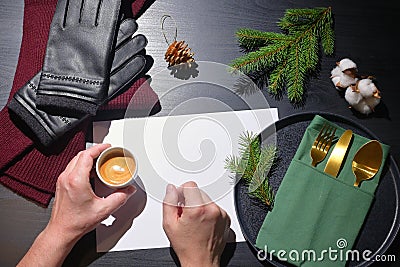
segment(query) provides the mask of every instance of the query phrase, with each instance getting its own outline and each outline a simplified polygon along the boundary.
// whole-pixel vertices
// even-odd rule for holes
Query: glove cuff
[[[92,116],[96,115],[97,110],[100,105],[79,99],[73,98],[66,96],[57,96],[55,97],[52,95],[37,94],[37,98],[36,103],[37,108],[42,110],[47,113],[53,115],[59,115],[69,117],[81,117],[87,114]]]
[[[104,90],[105,82],[101,80],[87,79],[73,76],[57,75],[42,71],[36,97],[36,107],[52,115],[60,115],[68,117],[80,117],[85,114],[95,115],[98,108],[101,102],[106,96],[107,90]]]
[[[41,118],[34,115],[29,111],[29,104],[27,103],[20,97],[16,94],[13,99],[9,102],[8,107],[17,117],[27,125],[34,135],[43,145],[48,146],[53,142],[55,137],[55,133],[49,128],[48,128],[44,122],[41,123]]]

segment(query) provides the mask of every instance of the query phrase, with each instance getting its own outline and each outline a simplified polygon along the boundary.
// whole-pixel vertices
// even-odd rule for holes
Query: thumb
[[[163,220],[164,224],[174,223],[173,222],[177,220],[178,214],[178,207],[177,209],[179,195],[177,190],[175,186],[171,184],[168,184],[166,188],[166,194],[164,198],[163,205]]]
[[[126,203],[129,198],[137,191],[136,187],[135,187],[131,185],[121,189],[119,189],[103,199],[103,204],[107,207],[106,209],[108,214],[110,214],[117,210]]]

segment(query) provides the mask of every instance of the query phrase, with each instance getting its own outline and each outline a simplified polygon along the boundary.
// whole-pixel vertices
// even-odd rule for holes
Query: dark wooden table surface
[[[309,111],[322,111],[338,114],[364,125],[392,148],[391,152],[396,161],[400,160],[400,113],[397,109],[400,105],[400,55],[396,39],[400,33],[397,21],[400,11],[400,5],[398,1],[357,0],[349,1],[231,0],[189,0],[156,0],[138,21],[141,33],[145,34],[149,40],[147,51],[155,60],[150,75],[167,68],[163,58],[167,46],[160,30],[160,19],[163,14],[170,14],[175,19],[178,27],[178,40],[185,40],[196,54],[197,60],[229,64],[231,60],[242,54],[234,35],[235,30],[241,27],[246,27],[270,31],[279,31],[276,23],[287,8],[302,8],[322,6],[331,6],[335,17],[336,49],[335,54],[330,57],[322,56],[321,67],[317,77],[313,78],[307,86],[307,102],[301,106],[293,106],[284,95],[279,101],[265,91],[265,95],[271,107],[277,107],[281,118],[293,114]],[[4,187],[0,187],[0,266],[14,266],[23,255],[49,219],[51,208],[44,209],[14,194]],[[346,101],[334,88],[329,78],[330,72],[336,61],[347,56],[357,62],[360,72],[374,75],[382,94],[382,102],[376,113],[367,117],[358,116],[348,109]],[[95,235],[91,232],[79,242],[67,259],[65,266],[175,266],[174,254],[167,248],[97,254],[95,251]],[[22,31],[23,0],[0,1],[0,109],[5,105],[10,91],[17,62]],[[224,265],[233,266],[261,266],[245,241],[227,246],[224,256]],[[397,263],[385,263],[384,266],[398,266],[400,259],[400,241],[397,237],[385,254],[397,254]],[[160,114],[165,114],[165,110],[170,110],[172,106],[164,106]]]

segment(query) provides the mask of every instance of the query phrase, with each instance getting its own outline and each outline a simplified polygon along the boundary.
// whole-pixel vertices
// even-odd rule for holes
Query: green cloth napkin
[[[353,139],[350,145],[345,161],[337,178],[331,176],[323,172],[328,158],[334,147],[333,145],[325,159],[315,167],[311,167],[310,149],[323,124],[326,122],[337,127],[336,136],[339,137],[345,130],[320,116],[316,115],[307,128],[294,157],[291,162],[277,193],[272,211],[268,213],[258,234],[256,242],[256,247],[273,254],[281,260],[297,266],[344,266],[347,258],[357,260],[357,252],[360,260],[363,260],[363,251],[355,252],[352,248],[373,200],[375,191],[379,183],[380,176],[389,151],[389,146],[382,144],[383,154],[383,161],[380,169],[373,179],[362,182],[359,188],[353,186],[355,179],[351,166],[352,159],[359,148],[370,140],[353,132]]]

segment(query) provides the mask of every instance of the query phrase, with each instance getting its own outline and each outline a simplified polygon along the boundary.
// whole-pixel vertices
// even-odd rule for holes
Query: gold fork
[[[321,162],[326,156],[332,144],[332,141],[335,135],[336,129],[336,128],[327,124],[324,124],[314,142],[311,149],[312,166],[314,166],[315,167],[317,163]]]

